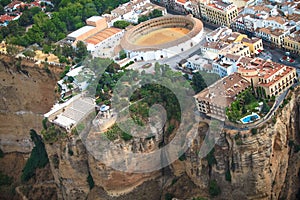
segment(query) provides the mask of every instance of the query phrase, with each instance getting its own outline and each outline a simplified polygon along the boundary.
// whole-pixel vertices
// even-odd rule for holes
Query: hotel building
[[[234,4],[224,0],[223,1],[219,0],[213,1],[208,0],[204,0],[199,2],[200,12],[201,18],[211,23],[222,26],[227,26],[228,28],[238,14],[238,9]]]
[[[202,91],[194,96],[199,112],[211,117],[224,121],[226,117],[226,108],[230,106],[233,101],[234,101],[236,96],[251,86],[250,82],[237,73],[235,73],[230,75],[219,80],[212,85]]]
[[[295,68],[280,64],[275,62],[269,61],[264,60],[259,58],[256,58],[247,64],[238,63],[238,72],[246,79],[250,82],[252,81],[254,87],[259,87],[263,88],[267,97],[275,96],[279,95],[290,87],[295,82],[297,77]]]

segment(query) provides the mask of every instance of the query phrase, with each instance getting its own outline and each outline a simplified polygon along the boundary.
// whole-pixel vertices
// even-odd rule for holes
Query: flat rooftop
[[[79,36],[84,34],[95,28],[94,26],[85,26],[81,28],[69,34],[68,33],[68,37],[75,38],[79,37]]]
[[[85,21],[89,21],[96,22],[101,19],[103,19],[103,17],[101,16],[93,16],[89,18]]]

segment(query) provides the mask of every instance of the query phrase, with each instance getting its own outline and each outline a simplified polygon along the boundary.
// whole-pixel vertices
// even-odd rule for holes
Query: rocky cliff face
[[[274,119],[260,127],[259,126],[256,135],[249,131],[225,130],[217,142],[213,156],[217,162],[210,166],[206,159],[199,159],[196,152],[200,149],[198,144],[201,143],[201,130],[199,137],[194,141],[192,147],[187,151],[188,158],[185,164],[185,168],[186,172],[193,182],[203,189],[207,188],[209,181],[215,179],[221,188],[222,192],[220,199],[237,199],[241,198],[252,199],[280,199],[280,197],[286,199],[296,199],[295,194],[297,191],[292,187],[290,179],[295,176],[297,177],[297,173],[299,169],[299,162],[295,158],[299,159],[299,155],[292,152],[291,141],[295,141],[299,136],[299,98],[297,93],[292,94],[290,102],[278,111]],[[293,175],[288,172],[291,165],[296,169]],[[286,188],[288,183],[290,188]]]
[[[208,127],[204,122],[199,124],[199,134],[192,143],[186,154],[186,160],[182,161],[177,160],[171,166],[152,173],[138,174],[120,172],[106,166],[95,158],[87,151],[80,138],[75,135],[71,135],[52,144],[46,144],[46,148],[50,162],[50,167],[54,182],[59,188],[58,194],[54,199],[155,199],[165,199],[166,192],[179,199],[190,199],[201,196],[210,198],[208,186],[211,180],[215,180],[221,189],[221,195],[214,197],[216,199],[295,199],[300,184],[298,174],[300,166],[300,154],[297,149],[300,142],[299,132],[300,128],[299,118],[300,108],[299,90],[292,94],[290,102],[279,110],[272,120],[257,129],[258,133],[254,134],[250,131],[226,130],[219,136],[213,152],[206,158],[199,159],[198,154]],[[29,152],[32,147],[28,133],[31,128],[41,130],[41,115],[49,110],[55,100],[54,89],[56,79],[45,73],[44,69],[32,67],[23,68],[30,74],[20,73],[9,64],[3,64],[0,68],[0,83],[1,89],[0,102],[0,141],[1,149],[5,152]],[[14,160],[22,156],[22,166],[25,162],[25,156],[7,154],[0,161],[1,170],[11,176],[20,177],[23,166],[18,167],[17,173],[12,166]],[[121,144],[128,149],[143,146],[143,151],[158,148],[159,141],[136,141],[134,145],[129,143]],[[42,194],[44,189],[38,193],[34,190],[22,193],[39,198]],[[95,186],[91,189],[87,179],[90,173]],[[32,186],[36,188],[42,186],[45,181],[41,181],[40,185]],[[52,180],[47,180],[47,184],[51,184]],[[10,162],[5,161],[8,157]]]
[[[225,129],[218,139],[214,148],[214,152],[209,156],[212,158],[204,158],[200,159],[198,155],[204,136],[209,126],[204,123],[200,123],[199,128],[199,135],[193,142],[186,154],[187,159],[184,161],[177,161],[172,164],[170,174],[165,175],[165,184],[161,185],[160,198],[164,199],[163,194],[167,191],[174,193],[176,198],[183,199],[187,199],[198,196],[203,196],[210,197],[208,190],[208,186],[211,180],[215,180],[222,190],[222,194],[213,198],[218,199],[237,199],[241,198],[252,199],[278,199],[288,197],[288,199],[296,199],[295,195],[298,189],[291,184],[297,179],[291,177],[297,177],[297,173],[299,169],[299,161],[293,160],[299,157],[298,153],[293,153],[290,143],[298,138],[299,128],[299,98],[297,98],[297,93],[293,93],[288,104],[278,111],[275,117],[267,123],[257,129],[257,133],[249,130],[243,131]],[[70,138],[59,144],[46,145],[52,165],[52,170],[56,181],[61,187],[65,194],[65,199],[84,198],[97,194],[94,198],[102,199],[104,193],[105,199],[122,199],[132,195],[132,192],[137,186],[142,194],[143,191],[141,186],[149,184],[148,180],[161,180],[164,176],[162,170],[148,174],[132,174],[120,172],[109,168],[89,154],[82,143],[78,138]],[[91,192],[86,180],[89,173],[93,176],[95,187]],[[186,188],[186,193],[181,192],[186,184],[193,188]],[[68,152],[70,148],[75,153],[71,156]],[[59,159],[57,166],[53,163],[58,161],[54,157]],[[289,167],[291,167],[297,170],[292,172]],[[193,183],[188,183],[189,178]],[[176,184],[172,183],[180,179]],[[147,199],[153,199],[150,195]],[[214,162],[208,160],[214,159]]]
[[[0,119],[1,123],[0,130],[0,141],[1,149],[5,152],[16,152],[29,153],[33,147],[30,141],[29,132],[30,129],[34,129],[39,132],[42,127],[41,121],[43,118],[43,114],[49,110],[55,101],[55,95],[54,91],[56,83],[56,73],[49,74],[42,68],[32,65],[32,63],[21,62],[19,68],[16,67],[16,60],[10,57],[1,54],[0,71]],[[59,73],[60,69],[56,69],[57,73]]]

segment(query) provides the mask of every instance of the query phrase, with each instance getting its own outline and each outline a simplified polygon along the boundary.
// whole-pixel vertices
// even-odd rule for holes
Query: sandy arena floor
[[[148,34],[142,36],[135,41],[134,44],[142,46],[157,45],[173,41],[180,38],[184,36],[190,31],[189,29],[181,28],[164,28],[157,30],[153,31]]]

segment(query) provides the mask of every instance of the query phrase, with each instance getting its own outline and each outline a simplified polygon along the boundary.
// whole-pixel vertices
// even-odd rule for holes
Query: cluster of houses
[[[193,0],[154,0],[152,1],[181,13],[190,13],[197,17],[202,19],[202,20],[217,26],[226,26],[231,28],[235,31],[245,33],[248,35],[260,38],[274,46],[282,48],[294,53],[300,54],[300,0],[289,1],[267,0],[250,0],[246,1],[224,0],[203,0],[199,1]]]
[[[121,49],[120,45],[120,41],[124,34],[125,30],[113,27],[114,22],[121,20],[125,20],[126,21],[134,24],[138,23],[138,18],[144,15],[147,15],[155,9],[162,11],[163,15],[167,14],[166,8],[153,4],[148,0],[133,0],[129,2],[121,5],[113,10],[112,10],[110,14],[105,14],[101,16],[93,16],[86,20],[86,26],[83,27],[69,34],[63,42],[66,42],[70,44],[75,48],[78,41],[83,41],[86,45],[88,50],[93,56],[98,57],[112,57],[117,56]]]
[[[22,11],[26,9],[30,9],[34,7],[38,7],[42,9],[40,10],[44,10],[46,9],[46,5],[53,6],[51,7],[55,6],[50,2],[52,1],[42,0],[37,0],[30,2],[29,3],[16,0],[13,0],[13,1],[4,7],[5,14],[1,15],[0,16],[0,26],[6,26],[8,25],[10,21],[19,19],[22,14]]]

